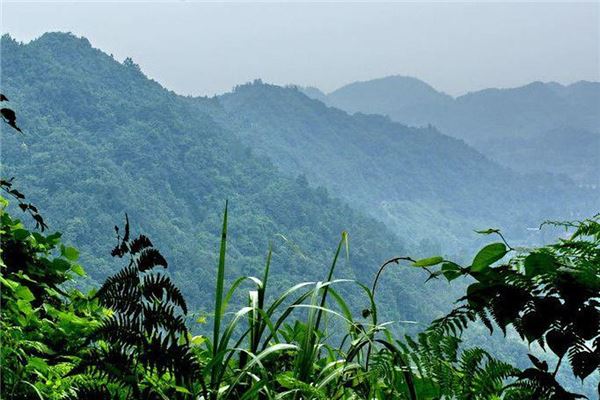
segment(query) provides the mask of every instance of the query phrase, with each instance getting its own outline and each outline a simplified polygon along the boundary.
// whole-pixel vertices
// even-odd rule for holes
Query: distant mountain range
[[[310,99],[294,88],[284,88],[258,82],[239,86],[232,92],[218,98],[230,121],[239,121],[233,128],[242,141],[260,154],[267,156],[284,172],[293,176],[299,172],[307,175],[309,182],[324,186],[343,199],[383,221],[406,240],[432,240],[446,250],[452,249],[456,251],[477,237],[472,232],[477,226],[502,226],[514,239],[526,242],[530,233],[528,227],[534,227],[547,218],[573,217],[594,209],[597,191],[578,188],[568,180],[544,174],[524,175],[517,173],[490,160],[462,141],[443,134],[433,127],[413,128],[392,121],[386,117],[359,113],[352,115]]]
[[[600,157],[594,155],[600,153],[600,82],[581,81],[567,86],[554,82],[534,82],[525,86],[509,89],[486,89],[454,98],[415,78],[399,76],[393,76],[364,82],[352,83],[326,95],[315,88],[303,88],[304,94],[351,113],[359,112],[385,115],[396,121],[413,126],[433,125],[442,132],[464,140],[486,155],[520,172],[539,172],[564,173],[580,184],[600,185]],[[569,141],[569,149],[564,148],[565,141]]]

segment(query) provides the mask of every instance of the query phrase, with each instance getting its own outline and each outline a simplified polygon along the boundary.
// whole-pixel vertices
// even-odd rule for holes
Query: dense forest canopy
[[[331,248],[344,230],[350,233],[351,257],[342,268],[349,276],[370,279],[379,263],[391,255],[405,253],[404,242],[382,224],[332,197],[326,189],[312,187],[302,175],[288,177],[283,175],[267,160],[256,155],[240,142],[227,125],[215,121],[209,114],[219,103],[205,99],[192,100],[168,92],[157,83],[147,79],[131,61],[122,64],[92,47],[87,40],[59,33],[48,34],[24,46],[5,36],[2,40],[3,91],[12,93],[10,102],[19,108],[21,125],[31,136],[10,136],[3,140],[3,163],[4,175],[18,177],[20,187],[35,202],[43,201],[46,220],[51,227],[60,223],[65,239],[77,244],[91,277],[99,283],[116,268],[105,260],[114,224],[126,211],[138,228],[159,242],[173,265],[171,273],[194,307],[202,309],[212,297],[214,252],[219,240],[219,213],[224,199],[230,199],[231,228],[230,244],[231,278],[238,275],[257,274],[262,266],[269,243],[273,244],[273,266],[277,284],[284,286],[296,281],[319,278],[330,259]],[[443,306],[444,300],[419,304],[426,294],[413,284],[423,280],[415,271],[406,271],[401,275],[392,273],[380,301],[386,303],[390,319],[429,321]]]

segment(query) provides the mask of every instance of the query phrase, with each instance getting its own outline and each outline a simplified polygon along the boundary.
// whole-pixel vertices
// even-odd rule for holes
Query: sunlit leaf
[[[426,258],[418,260],[413,263],[414,266],[419,267],[424,267],[436,265],[444,261],[443,257],[439,256],[435,256],[435,257]]]

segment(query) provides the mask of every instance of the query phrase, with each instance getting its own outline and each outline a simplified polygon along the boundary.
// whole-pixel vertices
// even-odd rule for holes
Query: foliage
[[[203,337],[194,348],[202,367],[203,399],[249,398],[353,398],[385,398],[386,394],[397,392],[397,394],[412,393],[406,384],[412,378],[406,369],[399,373],[391,363],[398,363],[402,356],[398,348],[388,340],[375,338],[376,333],[384,331],[386,327],[357,321],[335,287],[352,281],[332,279],[342,249],[347,245],[347,234],[342,235],[325,281],[299,283],[285,290],[270,303],[266,301],[270,270],[271,250],[268,254],[262,278],[248,276],[237,278],[227,291],[224,286],[226,260],[227,207],[224,214],[218,271],[218,280],[216,288],[213,338]],[[366,356],[372,345],[378,351],[372,360],[382,366],[384,359],[395,373],[395,381],[405,383],[398,388],[384,388],[379,382],[378,369],[369,369],[370,364]],[[229,301],[246,281],[252,286],[247,292],[248,304],[226,318]],[[368,298],[373,299],[370,291],[366,286],[358,285]],[[331,328],[339,329],[342,334],[331,334]]]
[[[22,222],[10,216],[6,209],[8,202],[0,196],[1,271],[1,302],[0,341],[2,345],[0,352],[3,399],[57,399],[73,394],[74,378],[67,376],[73,361],[87,346],[86,339],[99,324],[104,311],[97,301],[74,288],[70,282],[84,274],[84,270],[77,262],[78,252],[75,248],[61,245],[59,232],[47,236],[29,231]]]
[[[597,366],[587,346],[597,346],[597,277],[599,229],[597,218],[569,225],[576,230],[571,237],[549,247],[522,254],[497,267],[491,266],[513,250],[496,229],[484,233],[499,234],[503,241],[483,247],[467,268],[435,256],[426,259],[394,258],[382,265],[370,288],[356,281],[334,279],[340,253],[348,248],[347,235],[343,233],[324,282],[303,282],[286,289],[269,303],[267,294],[271,257],[269,250],[262,278],[240,277],[226,290],[227,207],[224,213],[217,282],[213,337],[191,336],[184,321],[188,305],[166,274],[155,271],[156,267],[166,267],[167,263],[146,235],[131,239],[128,217],[122,237],[116,227],[118,242],[111,255],[129,260],[126,266],[90,297],[62,286],[83,269],[74,262],[79,254],[74,248],[61,246],[59,258],[47,259],[49,252],[58,246],[58,234],[45,237],[28,231],[3,210],[2,334],[3,388],[12,388],[8,398],[38,397],[43,398],[110,398],[133,399],[178,398],[229,399],[233,398],[326,399],[437,399],[441,398],[482,399],[578,398],[554,380],[561,361],[551,375],[546,362],[529,355],[535,366],[521,371],[478,348],[463,348],[455,334],[467,328],[467,322],[479,316],[491,330],[493,326],[489,316],[504,330],[511,324],[528,340],[542,341],[561,358],[567,354],[576,375],[585,379]],[[444,275],[449,281],[466,274],[478,280],[468,288],[465,303],[415,338],[394,339],[387,323],[379,323],[375,290],[385,268],[403,260],[428,271],[431,276]],[[371,305],[356,317],[338,289],[345,285],[355,286]],[[227,311],[230,301],[241,288],[247,294],[248,304],[232,314]],[[562,310],[538,308],[552,297],[558,299]],[[517,296],[514,288],[526,288],[527,292]],[[535,313],[538,324],[525,323]],[[542,320],[550,320],[546,329],[541,331]],[[557,333],[574,339],[567,343]]]
[[[177,389],[185,385],[190,386],[197,367],[188,345],[189,335],[184,318],[187,306],[182,294],[166,274],[154,271],[158,267],[167,267],[167,262],[146,236],[141,235],[131,240],[129,221],[127,217],[123,237],[119,236],[119,228],[115,227],[118,238],[117,246],[112,251],[112,256],[129,258],[128,265],[116,274],[108,278],[95,295],[101,305],[112,312],[89,337],[89,349],[69,375],[85,373],[93,383],[85,386],[87,396],[111,393],[114,398],[123,396],[134,399],[148,399],[162,397],[179,398]],[[176,308],[180,309],[183,314],[177,314]]]
[[[497,360],[488,352],[480,348],[469,348],[460,351],[461,340],[454,336],[445,336],[436,331],[431,331],[418,334],[416,341],[407,336],[404,343],[398,342],[416,369],[416,380],[419,390],[420,398],[479,399],[495,399],[502,395],[509,395],[525,394],[522,388],[508,388],[507,383],[521,372],[508,363]]]
[[[470,322],[479,318],[492,333],[495,324],[506,334],[508,327],[513,327],[523,340],[546,347],[557,357],[556,365],[551,369],[547,362],[529,354],[533,366],[519,374],[520,383],[528,384],[538,398],[564,399],[581,397],[565,390],[556,379],[557,374],[564,358],[568,358],[572,373],[583,381],[593,373],[599,371],[600,359],[600,215],[580,222],[548,224],[564,226],[572,231],[569,237],[561,239],[557,243],[541,248],[520,252],[513,258],[494,266],[508,254],[517,251],[508,244],[498,230],[491,229],[480,233],[498,235],[502,241],[485,246],[477,254],[470,265],[465,267],[449,261],[438,260],[439,270],[431,273],[433,277],[443,275],[449,282],[461,276],[469,277],[475,280],[468,287],[460,305],[446,316],[433,322],[431,330],[448,334],[456,334],[465,330]]]
[[[342,235],[325,281],[303,282],[286,289],[271,302],[267,301],[271,255],[269,251],[262,278],[240,276],[227,290],[225,286],[226,266],[227,208],[223,223],[213,337],[190,336],[183,319],[187,307],[182,295],[165,274],[153,271],[157,267],[166,267],[167,263],[145,235],[131,240],[128,218],[122,238],[117,228],[118,243],[112,256],[128,259],[128,265],[112,277],[90,298],[79,294],[76,298],[94,309],[93,319],[77,319],[86,326],[69,325],[68,349],[51,344],[60,328],[49,324],[49,332],[33,348],[29,340],[14,334],[19,331],[22,317],[12,307],[22,311],[24,299],[31,308],[47,310],[49,305],[37,303],[39,287],[48,285],[29,278],[21,284],[32,289],[21,289],[12,274],[3,274],[3,283],[10,291],[3,290],[3,330],[16,344],[9,349],[19,349],[20,359],[3,347],[3,365],[18,373],[3,374],[3,388],[16,384],[15,393],[26,394],[29,387],[42,398],[115,398],[130,399],[179,398],[228,399],[234,398],[325,399],[435,399],[439,398],[482,399],[525,399],[541,395],[529,369],[522,372],[479,348],[462,348],[459,337],[443,333],[454,315],[437,322],[414,340],[409,335],[402,340],[394,339],[387,323],[377,323],[377,305],[373,290],[355,281],[334,279],[337,260],[347,244],[347,235]],[[355,317],[338,289],[342,285],[354,285],[372,304],[366,313]],[[2,229],[20,241],[42,236],[34,233],[24,238],[22,224],[13,221],[5,211]],[[233,313],[227,311],[231,299],[241,288],[247,293],[248,305]],[[498,258],[499,246],[487,246],[474,258],[489,263]],[[421,260],[404,259],[428,270],[444,260],[433,257]],[[2,250],[7,265],[14,265],[15,253],[8,244]],[[73,248],[62,247],[63,258],[74,260],[78,253]],[[385,267],[403,260],[393,259],[381,266],[380,273]],[[43,260],[34,254],[28,263],[35,264]],[[582,239],[578,246],[590,249],[589,243]],[[25,367],[22,371],[12,366],[20,361]],[[68,271],[80,271],[80,267],[72,266]],[[65,313],[71,322],[76,316]],[[174,314],[177,306],[183,314]],[[64,278],[54,280],[60,285]]]

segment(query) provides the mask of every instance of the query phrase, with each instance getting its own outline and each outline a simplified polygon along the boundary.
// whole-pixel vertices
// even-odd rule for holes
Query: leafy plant
[[[549,224],[562,226],[572,231],[568,238],[561,239],[556,243],[542,248],[520,252],[510,246],[498,230],[487,230],[479,233],[498,235],[503,241],[485,246],[474,258],[470,266],[463,267],[453,262],[438,260],[441,268],[431,276],[444,276],[449,282],[463,275],[475,281],[469,285],[460,305],[446,316],[433,322],[431,330],[455,335],[465,330],[469,323],[478,319],[492,332],[495,324],[506,334],[507,327],[513,327],[520,336],[529,343],[536,342],[556,355],[558,360],[553,369],[545,362],[529,354],[533,366],[519,374],[520,384],[527,384],[533,391],[533,396],[539,398],[562,399],[583,397],[567,391],[555,379],[564,359],[568,358],[573,374],[583,381],[600,368],[600,224],[598,215],[580,222],[556,223]],[[494,266],[509,253],[517,253],[515,257]]]
[[[86,339],[97,326],[105,311],[95,300],[72,287],[72,281],[86,273],[77,262],[78,254],[76,249],[61,244],[59,232],[45,236],[37,232],[29,231],[25,225],[7,212],[8,201],[0,196],[1,277],[0,366],[2,397],[8,399],[57,399],[74,394],[75,380],[67,376],[67,372],[73,367],[72,360],[77,358],[87,346]],[[24,195],[19,195],[18,200],[24,200]],[[14,195],[17,189],[10,188]]]
[[[90,336],[90,349],[81,362],[69,374],[74,375],[84,373],[94,378],[94,383],[85,387],[86,394],[111,392],[111,384],[116,385],[125,398],[140,399],[149,399],[161,397],[177,398],[192,394],[186,388],[191,386],[198,367],[189,347],[189,336],[184,317],[187,312],[187,305],[181,293],[166,274],[157,272],[156,267],[167,268],[167,262],[146,236],[141,235],[131,240],[129,220],[127,216],[122,238],[116,226],[118,242],[111,254],[115,257],[128,259],[128,264],[118,273],[108,278],[95,295],[101,305],[110,310],[110,314]]]
[[[419,391],[420,398],[479,399],[497,399],[502,397],[508,389],[508,383],[512,383],[520,371],[511,365],[496,359],[488,352],[480,348],[468,348],[460,351],[461,340],[454,336],[446,336],[436,331],[428,331],[418,335],[416,341],[409,337],[399,344],[408,356],[415,371],[415,381]],[[524,395],[524,389],[515,387],[509,390],[514,394],[518,392]]]
[[[334,271],[343,248],[347,246],[347,236],[344,232],[338,245],[325,280],[321,282],[304,282],[294,285],[275,297],[271,303],[266,302],[270,267],[271,253],[269,249],[262,279],[250,276],[237,278],[227,291],[224,284],[226,272],[227,206],[224,215],[217,276],[215,308],[212,339],[205,338],[194,348],[202,368],[203,381],[207,382],[203,395],[204,399],[257,398],[276,398],[305,399],[367,397],[384,398],[392,392],[415,400],[414,389],[410,383],[410,373],[406,368],[396,369],[395,364],[401,364],[402,354],[389,338],[376,336],[385,332],[385,326],[356,321],[345,301],[335,288],[339,285],[356,283],[351,281],[334,279]],[[251,282],[252,288],[247,292],[248,306],[228,314],[227,309],[231,299],[244,282]],[[385,361],[389,362],[397,387],[383,388],[379,373]],[[372,347],[378,368],[370,369],[366,354]],[[376,307],[370,289],[363,285],[357,285]],[[337,331],[335,335],[328,333],[333,326]]]
[[[2,107],[4,108],[0,108],[0,115],[3,121],[13,128],[14,129],[19,132],[22,132],[20,128],[17,126],[16,121],[16,113],[12,109]],[[4,94],[0,93],[0,102],[4,102],[9,100],[8,99]]]

